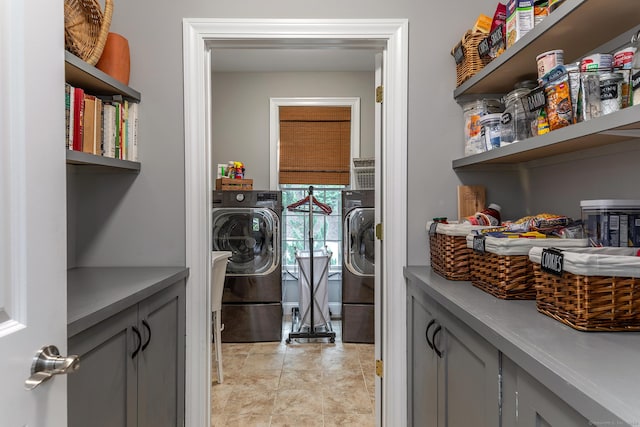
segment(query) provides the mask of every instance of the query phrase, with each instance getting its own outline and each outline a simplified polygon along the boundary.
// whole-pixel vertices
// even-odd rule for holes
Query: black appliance
[[[374,343],[374,323],[375,303],[374,293],[375,271],[375,195],[374,190],[344,190],[342,194],[343,232],[342,302],[342,338],[343,342]]]
[[[222,333],[222,342],[243,342],[282,341],[282,315],[281,226],[282,196],[280,191],[266,191],[249,190],[245,191],[213,191],[212,230],[213,251],[231,251],[232,255],[228,261],[223,294],[221,319],[224,326]]]

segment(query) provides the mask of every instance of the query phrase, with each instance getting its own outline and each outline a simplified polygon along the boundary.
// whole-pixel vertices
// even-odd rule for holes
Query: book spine
[[[71,101],[72,97],[71,93],[72,91],[71,86],[67,83],[65,83],[65,145],[68,150],[70,147],[70,135],[72,135],[73,131],[70,132],[71,116],[72,115],[71,108]]]
[[[83,131],[84,105],[84,90],[81,88],[74,88],[74,102],[75,106],[74,123],[73,146],[73,150],[82,151]]]

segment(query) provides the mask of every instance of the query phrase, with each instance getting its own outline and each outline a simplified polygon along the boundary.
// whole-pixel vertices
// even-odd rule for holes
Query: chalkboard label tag
[[[464,50],[462,43],[459,43],[454,49],[453,55],[456,63],[457,65],[461,64],[465,57]]]
[[[490,46],[489,39],[488,37],[484,39],[478,44],[478,53],[481,58],[485,58],[489,56],[490,50]]]
[[[477,235],[473,237],[473,251],[477,253],[485,253],[485,236],[481,235]]]
[[[632,89],[633,91],[640,90],[640,71],[632,75],[631,80]]]
[[[537,87],[530,92],[527,96],[527,100],[529,111],[532,112],[538,111],[546,106],[546,95],[543,87]]]
[[[435,222],[432,222],[429,228],[429,235],[432,236],[436,234],[436,231],[438,223],[434,221]]]
[[[542,271],[561,277],[563,274],[563,266],[564,256],[558,249],[552,248],[543,249],[541,256],[541,267]]]

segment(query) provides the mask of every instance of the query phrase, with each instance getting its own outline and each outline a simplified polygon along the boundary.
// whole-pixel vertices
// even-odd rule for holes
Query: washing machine
[[[375,219],[374,215],[375,207],[374,190],[344,190],[342,194],[343,234],[342,300],[342,342],[374,343],[374,323],[375,301],[374,295],[375,267]]]
[[[228,261],[223,293],[221,318],[224,328],[222,335],[222,342],[243,342],[282,341],[282,315],[281,223],[282,207],[282,196],[280,191],[250,191],[213,191],[212,230],[213,251],[230,251],[232,254]]]

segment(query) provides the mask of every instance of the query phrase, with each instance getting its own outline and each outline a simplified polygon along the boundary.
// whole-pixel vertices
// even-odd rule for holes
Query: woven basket
[[[65,49],[72,53],[91,65],[95,65],[99,60],[105,45],[109,31],[113,12],[113,0],[105,0],[105,9],[103,13],[97,0],[65,0],[64,4],[65,34]]]
[[[449,280],[460,281],[465,281],[470,279],[470,258],[473,251],[467,247],[466,235],[473,230],[487,227],[475,226],[468,224],[451,223],[449,224],[438,224],[434,234],[430,229],[433,222],[427,222],[427,229],[429,233],[430,259],[432,270]]]
[[[498,255],[490,253],[472,253],[470,260],[471,279],[472,285],[498,298],[505,299],[532,300],[536,298],[536,293],[532,265],[527,255]]]
[[[463,60],[458,64],[456,64],[456,86],[459,86],[478,72],[483,68],[491,61],[491,57],[481,58],[478,52],[478,46],[487,36],[486,34],[478,32],[473,32],[469,29],[463,37],[461,41],[464,54]],[[459,44],[451,51],[452,56]]]
[[[599,276],[573,273],[565,271],[559,276],[543,271],[539,263],[533,262],[536,291],[536,305],[538,311],[575,329],[583,331],[640,331],[640,277],[618,277],[614,275],[605,275]],[[637,266],[640,259],[634,256],[626,256],[630,264],[634,262],[636,271],[640,271]],[[605,265],[606,261],[600,261],[599,266]],[[620,271],[620,276],[624,276],[625,272]]]
[[[470,258],[470,278],[472,285],[500,299],[515,300],[531,300],[536,299],[535,277],[533,271],[533,265],[529,257],[529,251],[533,245],[563,247],[584,247],[588,245],[588,239],[536,239],[516,238],[506,239],[502,238],[485,237],[485,252],[473,252]],[[467,248],[473,248],[473,235],[469,235],[466,239]]]

